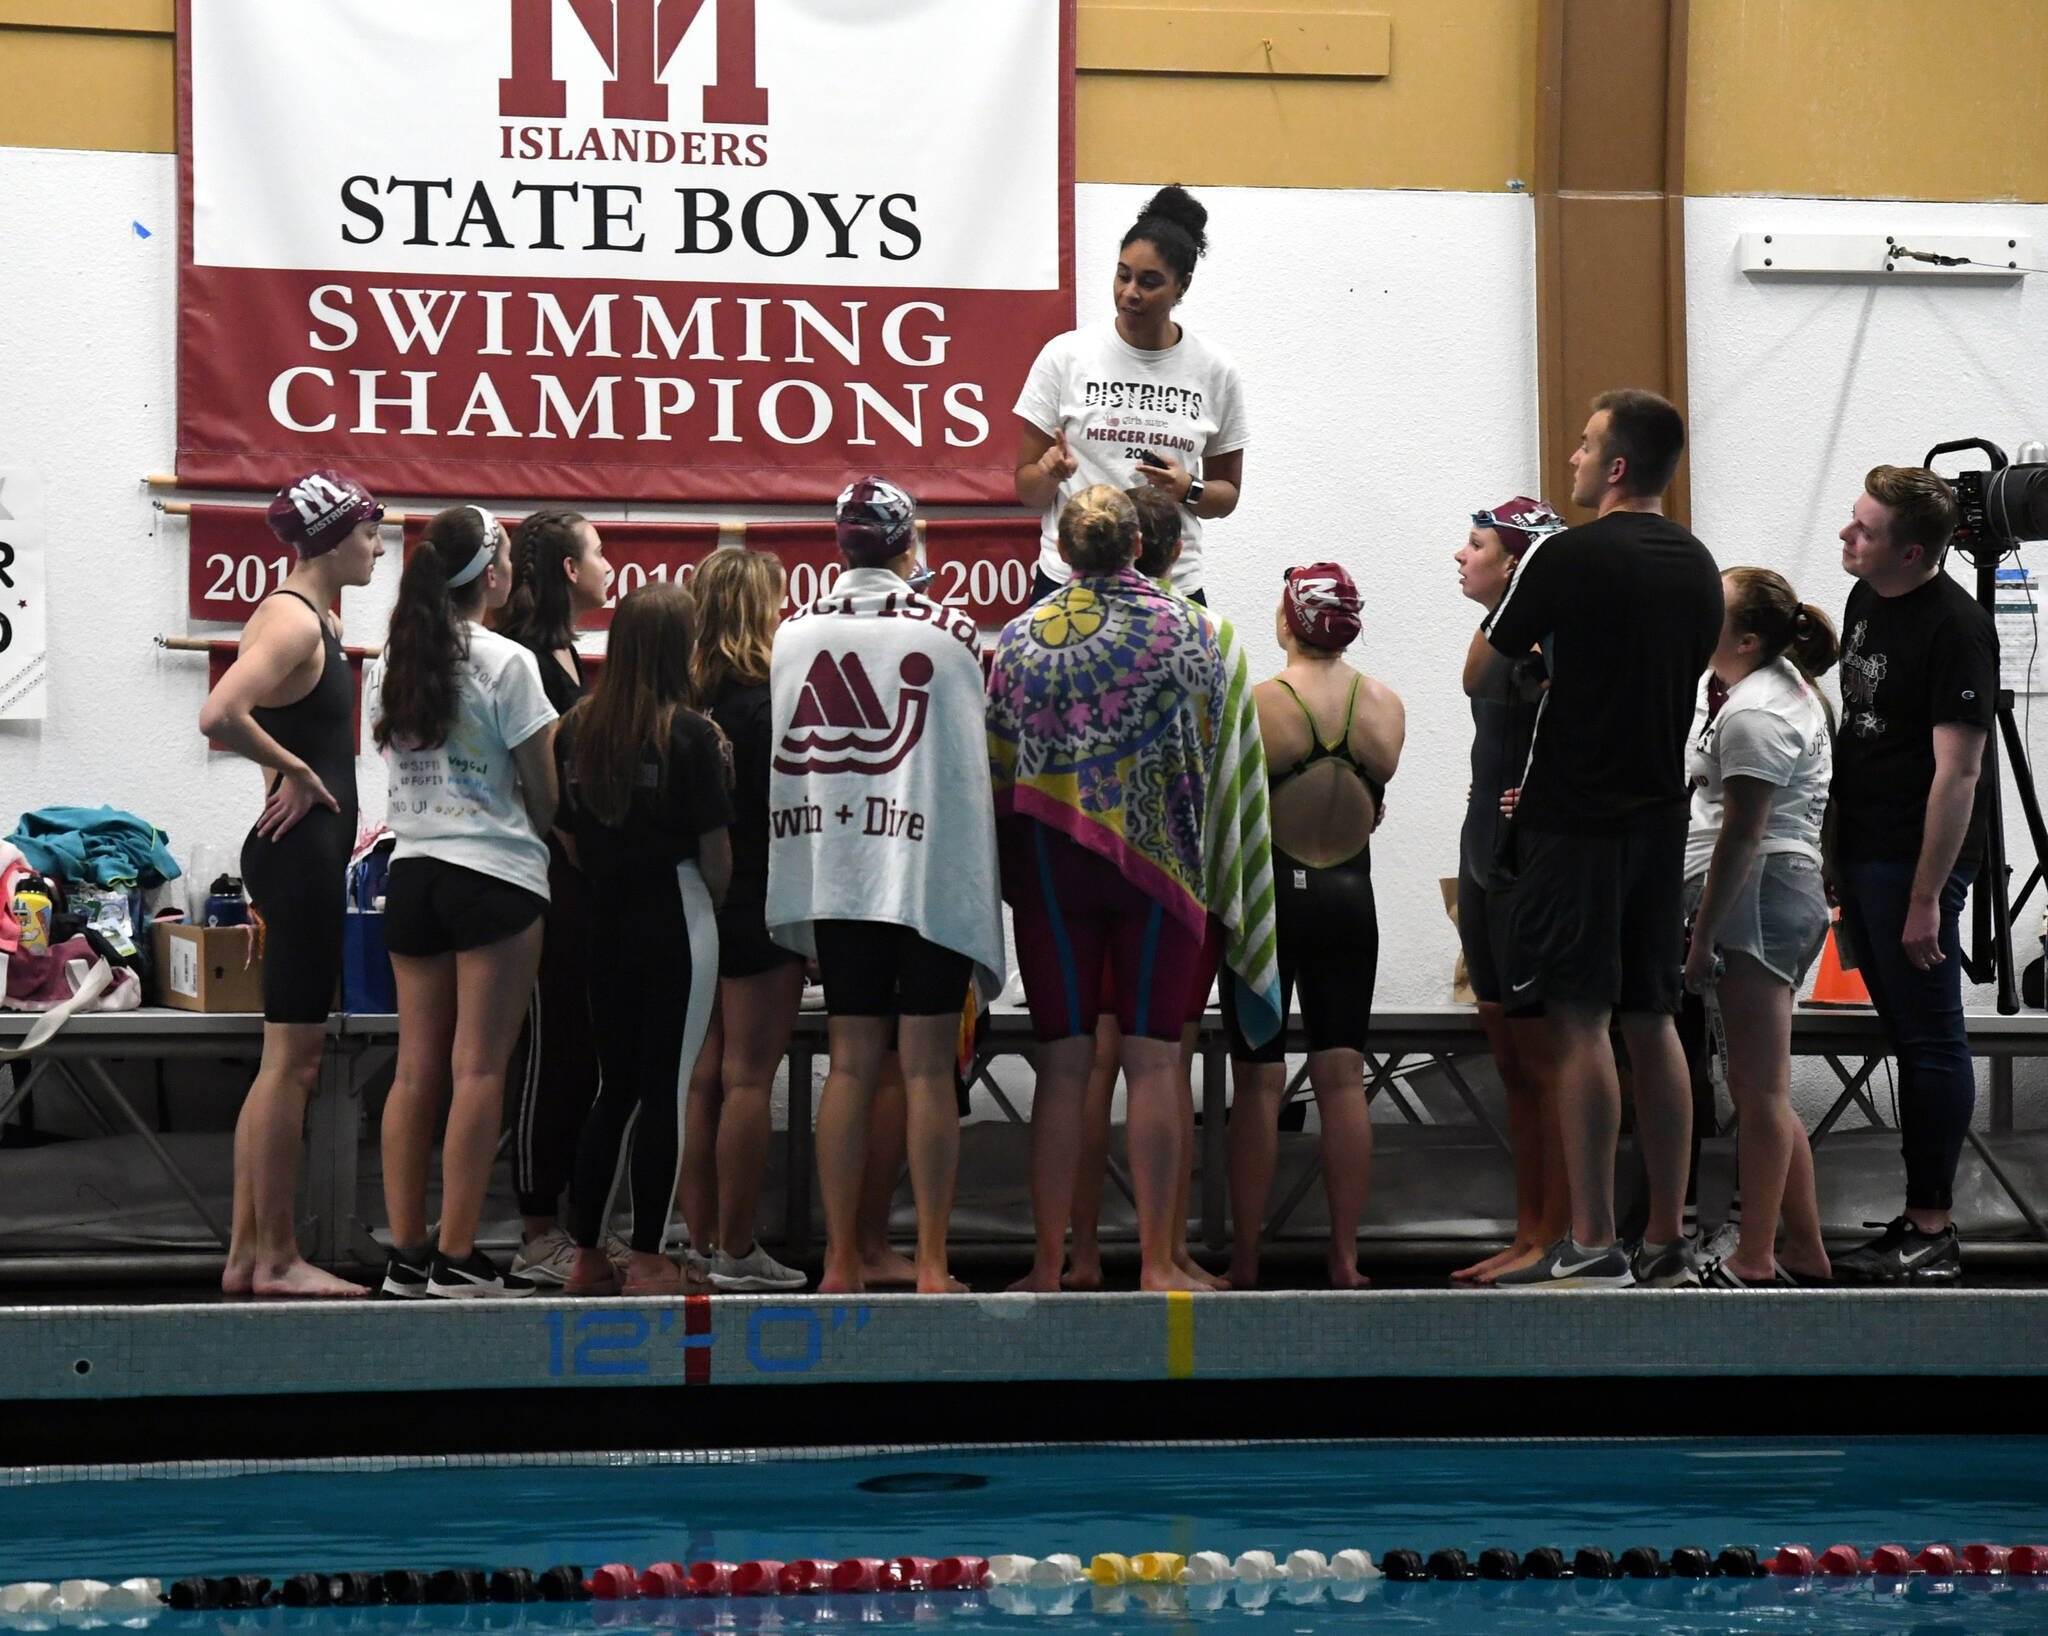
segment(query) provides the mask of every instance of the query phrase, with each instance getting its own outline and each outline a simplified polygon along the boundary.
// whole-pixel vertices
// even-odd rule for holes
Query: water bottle
[[[216,878],[210,888],[204,904],[203,924],[208,927],[225,927],[247,925],[249,920],[249,906],[240,878],[223,875]]]
[[[24,874],[17,885],[12,900],[12,914],[20,926],[20,949],[26,953],[46,953],[49,947],[53,899],[46,881],[34,874]]]

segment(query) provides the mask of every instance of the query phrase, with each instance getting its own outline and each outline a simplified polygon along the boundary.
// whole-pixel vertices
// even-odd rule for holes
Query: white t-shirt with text
[[[535,830],[520,795],[513,751],[557,718],[546,698],[535,657],[528,649],[475,623],[467,624],[468,655],[457,663],[459,689],[455,718],[442,745],[421,749],[385,748],[389,791],[387,823],[397,837],[392,861],[425,856],[492,876],[547,898],[548,854],[545,841]]]
[[[1101,483],[1127,491],[1144,480],[1135,469],[1146,449],[1174,458],[1201,477],[1204,457],[1231,453],[1247,446],[1248,433],[1238,368],[1227,354],[1183,328],[1177,345],[1157,351],[1137,349],[1123,340],[1112,321],[1071,331],[1048,342],[1039,354],[1014,407],[1016,414],[1048,434],[1064,431],[1068,448],[1078,464],[1043,517],[1039,569],[1062,584],[1071,576],[1058,551],[1057,526],[1060,510],[1079,491]],[[1185,593],[1201,588],[1202,521],[1183,507],[1182,553],[1171,575],[1175,588]]]
[[[1706,873],[1723,825],[1723,780],[1731,776],[1756,778],[1774,787],[1759,854],[1796,853],[1821,862],[1820,843],[1833,769],[1832,740],[1820,695],[1783,656],[1738,681],[1710,722],[1703,677],[1686,759],[1692,799],[1684,870],[1688,879]]]

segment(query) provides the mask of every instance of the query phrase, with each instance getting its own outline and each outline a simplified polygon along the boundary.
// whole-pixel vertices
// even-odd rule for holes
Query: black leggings
[[[658,1254],[672,1208],[680,1164],[681,1110],[693,1066],[706,1038],[717,980],[717,937],[712,903],[694,864],[686,864],[676,889],[656,880],[644,888],[646,899],[624,913],[600,901],[591,916],[587,978],[601,1072],[600,1088],[583,1125],[569,1197],[568,1226],[578,1247],[595,1248],[602,1232],[621,1148],[631,1125],[630,1189],[633,1206],[632,1249]]]
[[[512,1062],[510,1082],[516,1089],[512,1152],[513,1182],[522,1216],[555,1217],[575,1161],[579,1134],[598,1089],[598,1059],[584,969],[591,901],[590,885],[551,833],[548,840],[550,898],[533,997]]]

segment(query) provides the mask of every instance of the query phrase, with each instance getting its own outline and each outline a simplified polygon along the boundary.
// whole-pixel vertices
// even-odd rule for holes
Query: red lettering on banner
[[[605,118],[660,123],[669,118],[668,87],[658,79],[705,5],[700,0],[569,0],[572,13],[613,74],[604,91]],[[709,124],[761,125],[768,123],[768,94],[756,82],[756,24],[754,0],[715,0],[717,80],[703,90],[703,120]],[[501,117],[559,119],[566,116],[566,84],[554,74],[553,0],[511,0],[513,76],[500,81],[499,106]]]

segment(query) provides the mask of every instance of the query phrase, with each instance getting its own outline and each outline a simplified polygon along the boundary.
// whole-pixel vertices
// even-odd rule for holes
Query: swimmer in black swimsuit
[[[1507,1099],[1516,1189],[1516,1236],[1503,1250],[1452,1272],[1452,1282],[1489,1285],[1501,1274],[1528,1265],[1570,1228],[1570,1209],[1557,1104],[1555,1066],[1542,1017],[1506,1016],[1497,956],[1503,900],[1497,862],[1506,839],[1504,801],[1523,779],[1546,675],[1539,652],[1516,659],[1474,648],[1463,679],[1473,715],[1472,781],[1461,836],[1457,893],[1458,929],[1469,981]],[[1517,497],[1488,511],[1475,513],[1466,543],[1455,555],[1462,594],[1490,611],[1499,604],[1518,559],[1535,541],[1566,526],[1553,509],[1537,498]]]
[[[331,471],[306,475],[277,496],[269,507],[269,526],[300,558],[278,591],[258,607],[245,626],[236,660],[204,703],[198,726],[209,738],[266,769],[266,802],[241,852],[243,877],[265,929],[264,1038],[261,1065],[237,1119],[232,1240],[221,1286],[230,1294],[352,1296],[368,1292],[305,1263],[296,1243],[294,1200],[306,1101],[319,1076],[327,1020],[341,967],[347,869],[357,827],[353,685],[334,610],[342,586],[367,584],[382,549],[378,524],[384,510],[359,483]]]
[[[1356,1248],[1373,1143],[1362,1072],[1379,951],[1369,848],[1406,735],[1403,707],[1392,690],[1352,669],[1340,656],[1360,632],[1359,598],[1348,573],[1333,563],[1289,569],[1277,625],[1288,666],[1255,692],[1270,777],[1276,917],[1283,1010],[1298,988],[1309,1049],[1308,1069],[1321,1120],[1323,1173],[1330,1215],[1329,1276],[1333,1288],[1363,1288]],[[1261,1048],[1250,1048],[1238,1027],[1233,984],[1224,984],[1224,1017],[1231,1034],[1236,1104],[1230,1124],[1230,1185],[1235,1235],[1229,1281],[1233,1289],[1256,1286],[1262,1220],[1277,1158],[1276,1124],[1285,1089],[1285,1030]]]

